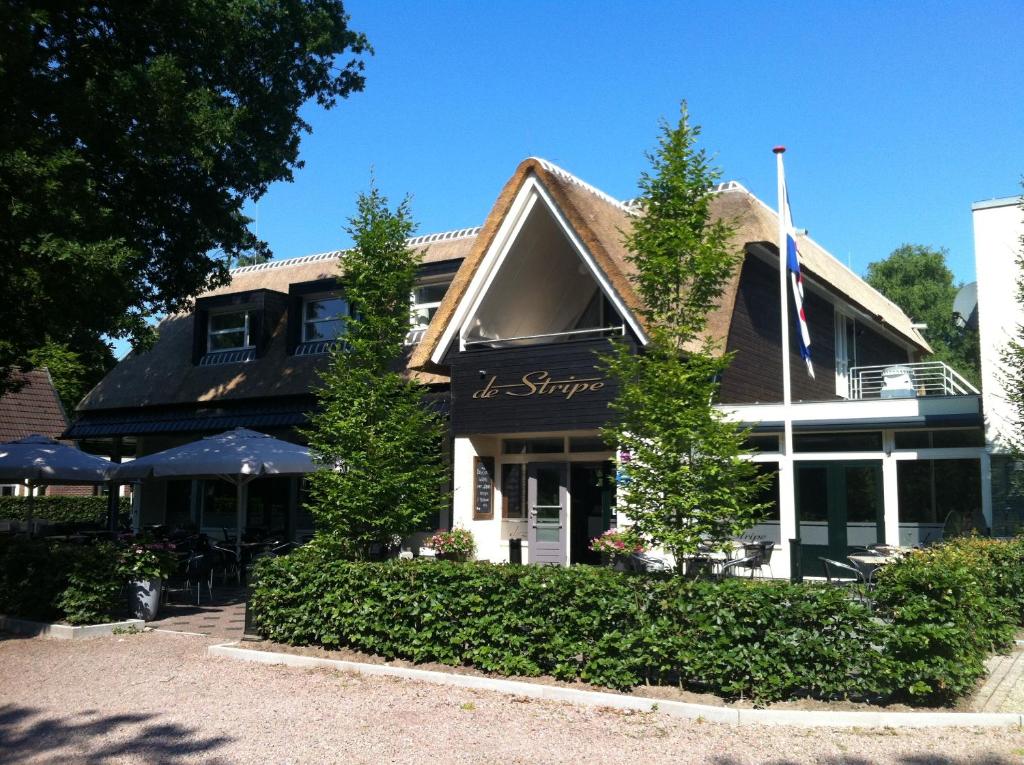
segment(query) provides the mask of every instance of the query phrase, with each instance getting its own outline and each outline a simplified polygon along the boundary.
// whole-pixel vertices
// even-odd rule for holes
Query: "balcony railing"
[[[979,390],[956,371],[940,360],[928,362],[852,367],[850,371],[850,399],[856,400],[882,398],[911,398],[929,396],[979,395]]]

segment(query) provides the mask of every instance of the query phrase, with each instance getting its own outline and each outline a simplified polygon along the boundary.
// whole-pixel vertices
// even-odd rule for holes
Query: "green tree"
[[[66,411],[71,414],[85,394],[113,367],[116,362],[110,348],[100,340],[85,341],[77,344],[77,351],[65,343],[59,343],[48,339],[43,345],[31,351],[27,357],[32,367],[47,367],[56,391]]]
[[[947,363],[975,384],[980,382],[979,340],[977,330],[961,327],[954,317],[953,304],[960,285],[954,284],[954,277],[946,262],[948,251],[921,245],[905,244],[897,248],[886,259],[868,264],[866,281],[898,306],[915,321],[928,324],[923,334],[934,350],[933,358]]]
[[[143,346],[154,334],[147,318],[184,308],[189,297],[225,281],[228,261],[267,254],[269,248],[248,230],[243,202],[261,197],[271,182],[292,180],[302,134],[310,129],[298,111],[310,99],[327,108],[363,87],[361,54],[370,52],[364,36],[351,30],[341,0],[192,0],[172,3],[155,0],[108,0],[96,3],[57,3],[23,0],[0,4],[0,253],[0,393],[10,381],[8,369],[29,362],[28,353],[51,340],[75,349],[75,337],[123,337]],[[356,57],[346,62],[337,60],[346,50]]]
[[[448,503],[443,487],[446,474],[441,455],[442,423],[424,400],[425,388],[395,369],[410,325],[410,299],[419,258],[405,243],[414,230],[407,199],[392,211],[376,186],[358,199],[358,212],[347,229],[355,244],[340,257],[344,290],[353,315],[347,318],[344,343],[335,347],[329,369],[322,376],[322,385],[316,393],[322,411],[312,416],[307,434],[314,454],[326,466],[311,475],[311,508],[322,541],[336,544],[340,552],[365,560],[374,544],[386,544],[421,529]]]
[[[755,499],[762,483],[752,462],[744,458],[744,431],[713,407],[719,377],[730,361],[708,341],[701,341],[709,313],[740,257],[730,242],[733,231],[728,223],[711,218],[710,203],[719,172],[711,167],[705,151],[696,147],[700,127],[691,124],[684,102],[678,126],[662,123],[658,149],[648,156],[652,168],[640,178],[642,214],[635,219],[626,242],[635,271],[632,281],[644,305],[641,311],[650,338],[647,346],[635,354],[626,343],[616,343],[613,353],[604,360],[610,375],[620,383],[612,423],[604,432],[605,440],[631,456],[626,471],[628,480],[619,487],[619,500],[637,532],[650,542],[672,552],[681,567],[682,554],[696,552],[703,539],[721,543],[753,526],[765,510]]]
[[[1024,461],[1024,325],[1018,325],[1014,336],[1001,351],[1001,382],[1006,392],[1006,396],[1013,410],[1015,428],[1013,432],[1004,434],[1010,441],[1009,445],[1016,461]],[[1019,241],[1021,249],[1016,259],[1017,271],[1016,286],[1017,302],[1019,306],[1024,307],[1024,234]],[[1014,488],[1019,498],[1024,496],[1024,478],[1017,475],[1019,471],[1014,471]],[[1019,208],[1024,216],[1024,195]]]

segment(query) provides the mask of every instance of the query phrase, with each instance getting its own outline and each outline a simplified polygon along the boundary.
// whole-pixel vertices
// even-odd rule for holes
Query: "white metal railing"
[[[466,340],[463,345],[467,348],[475,346],[493,346],[505,343],[527,343],[534,341],[554,340],[561,338],[571,338],[592,335],[599,337],[611,336],[616,334],[625,335],[625,325],[608,327],[579,329],[553,333],[507,337],[503,338],[484,338],[473,340]]]
[[[932,396],[980,395],[979,390],[961,375],[942,361],[925,362],[851,367],[849,380],[850,399],[857,400],[879,398],[904,398]]]

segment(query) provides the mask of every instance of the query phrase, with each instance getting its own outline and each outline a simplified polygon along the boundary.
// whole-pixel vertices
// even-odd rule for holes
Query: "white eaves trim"
[[[643,344],[647,344],[647,336],[636,318],[621,299],[598,264],[537,177],[531,174],[526,180],[513,201],[499,229],[431,356],[432,363],[440,364],[457,335],[463,350],[465,324],[476,313],[535,205],[540,201],[546,206],[606,296]]]

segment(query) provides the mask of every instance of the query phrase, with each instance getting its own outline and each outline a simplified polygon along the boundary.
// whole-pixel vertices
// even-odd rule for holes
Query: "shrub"
[[[32,498],[31,512],[34,518],[43,519],[55,524],[94,524],[105,525],[107,517],[107,496],[72,496],[52,495]],[[28,498],[22,497],[5,496],[0,498],[0,518],[26,519]],[[119,501],[119,510],[123,521],[130,517],[131,499],[122,497]]]
[[[123,608],[122,590],[124,579],[119,559],[117,546],[109,542],[99,542],[92,545],[63,546],[60,552],[68,567],[66,585],[56,600],[56,606],[70,624],[92,624],[112,621]]]
[[[109,542],[97,542],[88,546],[32,539],[8,538],[0,542],[0,613],[45,621],[64,619],[72,624],[108,622],[119,617],[124,606],[121,594],[124,577],[121,570],[117,546]]]
[[[285,557],[259,562],[249,608],[265,638],[297,645],[345,646],[391,658],[473,665],[487,671],[524,676],[551,675],[562,680],[580,680],[624,690],[643,682],[673,682],[730,696],[748,695],[765,702],[798,693],[830,695],[873,692],[877,654],[864,649],[877,639],[878,629],[866,608],[831,588],[733,580],[723,585],[631,575],[595,567],[567,568],[426,562],[353,563],[327,559],[318,548],[302,549]]]
[[[472,665],[486,671],[525,676],[548,675],[626,690],[640,683],[665,683],[763,702],[804,695],[947,704],[966,693],[983,674],[986,655],[1009,646],[1024,609],[1024,539],[1010,542],[965,538],[913,554],[879,572],[873,612],[860,589],[731,579],[720,583],[624,573],[595,567],[560,568],[414,561],[376,564],[341,562],[325,546],[311,545],[285,557],[260,561],[249,606],[264,637],[283,643],[353,648],[390,658]]]
[[[969,691],[985,673],[984,660],[990,652],[1011,646],[1016,626],[1021,623],[1024,576],[1021,560],[1024,544],[1019,539],[1008,543],[968,536],[913,553],[897,563],[885,567],[879,572],[876,596],[879,613],[889,621],[886,648],[893,684],[907,700],[932,703],[949,703]]]

